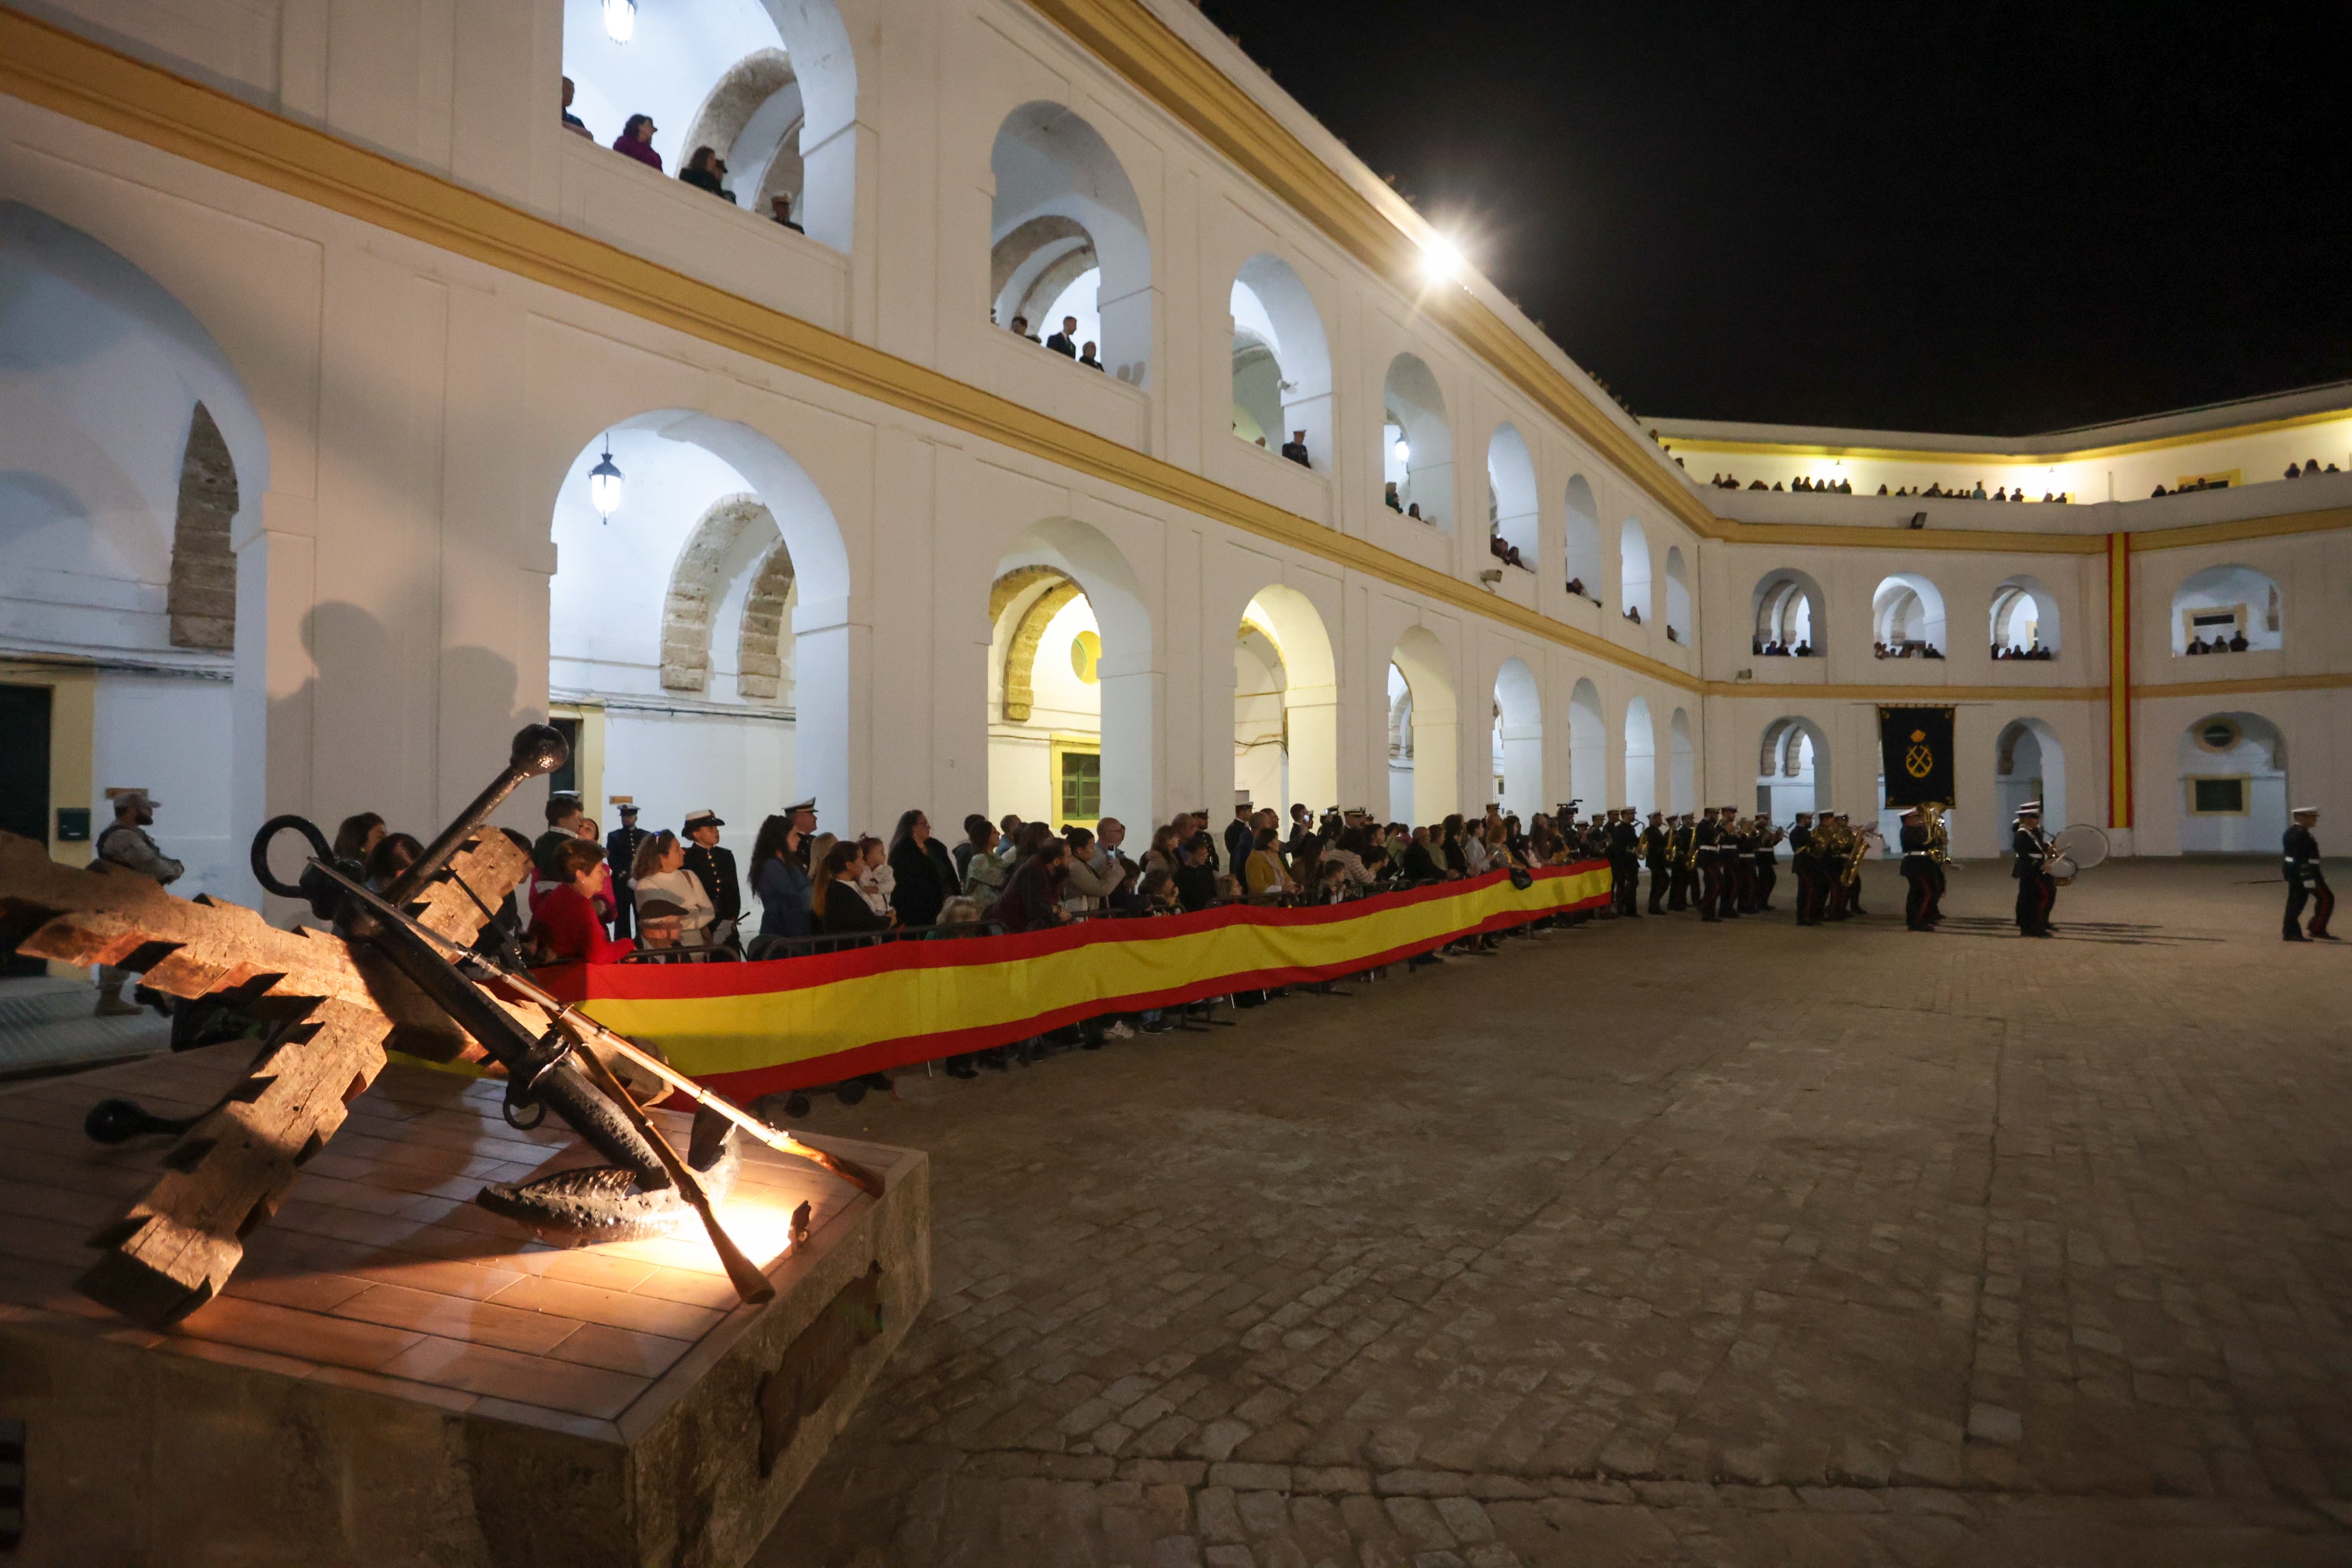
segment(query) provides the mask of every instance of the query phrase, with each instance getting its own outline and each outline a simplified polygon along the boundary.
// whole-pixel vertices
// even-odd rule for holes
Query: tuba
[[[1948,806],[1933,802],[1923,805],[1920,808],[1927,836],[1926,852],[1934,865],[1947,869],[1953,868],[1956,865],[1949,853],[1949,837],[1947,819]]]

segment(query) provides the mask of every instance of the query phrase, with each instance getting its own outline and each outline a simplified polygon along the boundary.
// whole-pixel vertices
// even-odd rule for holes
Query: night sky
[[[1289,92],[1436,222],[1464,228],[1473,260],[1582,365],[1607,380],[1640,414],[1997,435],[2043,431],[2352,378],[2352,7],[1879,5],[1836,21],[1826,8],[1359,1],[1345,5],[1205,0],[1204,10]]]

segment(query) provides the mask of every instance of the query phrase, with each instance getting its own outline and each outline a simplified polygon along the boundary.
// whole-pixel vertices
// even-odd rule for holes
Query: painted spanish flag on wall
[[[610,1027],[662,1048],[677,1067],[734,1098],[744,1099],[1018,1041],[1089,1016],[1171,1005],[1248,989],[1336,978],[1431,951],[1468,934],[1517,926],[1547,915],[1605,905],[1611,872],[1598,862],[1539,870],[1523,889],[1503,873],[1324,907],[1286,909],[1232,906],[1156,919],[1088,921],[1042,931],[959,940],[908,941],[761,963],[579,966],[541,974],[542,984]]]

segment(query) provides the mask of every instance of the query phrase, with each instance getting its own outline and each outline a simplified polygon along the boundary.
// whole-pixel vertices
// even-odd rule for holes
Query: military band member
[[[1664,902],[1671,878],[1670,842],[1671,837],[1664,814],[1653,812],[1641,837],[1643,857],[1650,874],[1648,912],[1654,915],[1664,912]]]
[[[1606,832],[1608,853],[1614,879],[1614,893],[1618,913],[1624,918],[1639,918],[1640,831],[1633,820],[1634,813],[1631,807],[1612,809]]]
[[[1822,847],[1823,910],[1822,919],[1826,921],[1843,921],[1850,917],[1853,887],[1846,881],[1846,871],[1854,841],[1845,817],[1835,814],[1823,814],[1819,841]]]
[[[2335,902],[2323,871],[2320,850],[2314,832],[2318,814],[2316,807],[2295,808],[2283,841],[2283,868],[2288,889],[2283,933],[2286,941],[2339,940],[2326,930]],[[2307,901],[2313,907],[2306,935],[2299,920]]]
[[[1815,899],[1819,870],[1819,857],[1813,847],[1814,831],[1811,812],[1801,812],[1796,814],[1786,837],[1791,849],[1791,870],[1795,884],[1795,910],[1797,923],[1801,926],[1819,924],[1815,910]]]
[[[2012,876],[2018,882],[2015,919],[2022,935],[2045,939],[2053,935],[2049,921],[2056,895],[2055,881],[2047,869],[2052,852],[2047,836],[2042,830],[2039,802],[2030,802],[2020,807],[2014,825],[2012,846]]]
[[[1902,812],[1899,842],[1901,853],[1900,869],[1907,886],[1905,908],[1906,928],[1914,931],[1933,930],[1933,864],[1927,852],[1928,836],[1923,814],[1916,806]]]
[[[1668,885],[1667,912],[1683,912],[1688,910],[1694,878],[1693,864],[1694,819],[1690,814],[1680,814],[1669,818],[1667,845]]]
[[[1699,881],[1698,903],[1703,921],[1712,923],[1718,921],[1722,892],[1721,868],[1718,863],[1723,830],[1722,825],[1717,819],[1717,808],[1703,808],[1694,837],[1695,867]]]
[[[1778,879],[1776,848],[1785,837],[1784,832],[1767,818],[1759,816],[1757,826],[1758,837],[1753,852],[1754,873],[1756,887],[1756,910],[1759,912],[1771,912],[1774,908],[1771,900]]]
[[[1717,851],[1719,898],[1717,913],[1719,918],[1737,918],[1741,911],[1740,898],[1748,863],[1745,841],[1745,826],[1735,807],[1726,806],[1718,809],[1719,839]]]
[[[1838,821],[1845,840],[1846,856],[1853,868],[1851,879],[1843,883],[1846,910],[1850,916],[1864,916],[1869,913],[1863,904],[1862,864],[1867,854],[1866,843],[1869,834],[1853,830],[1847,814],[1840,814]],[[1864,855],[1857,858],[1854,853],[1857,847],[1864,847]]]

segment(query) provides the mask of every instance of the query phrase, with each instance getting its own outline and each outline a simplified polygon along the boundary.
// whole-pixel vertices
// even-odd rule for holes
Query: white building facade
[[[1689,426],[1664,450],[1475,273],[1447,276],[1437,237],[1182,0],[71,0],[0,16],[0,696],[47,758],[9,774],[10,830],[45,828],[61,859],[88,856],[65,817],[131,786],[164,798],[158,831],[212,889],[250,897],[241,837],[267,815],[373,812],[425,834],[481,787],[518,722],[553,714],[578,736],[572,784],[600,817],[626,795],[659,826],[710,805],[745,839],[761,816],[813,794],[829,830],[881,832],[915,806],[952,837],[965,814],[1142,824],[1249,799],[1368,806],[1423,821],[1486,804],[1876,809],[1875,704],[1947,700],[1959,706],[1959,847],[1990,852],[2028,784],[2145,853],[2270,847],[2280,801],[2352,807],[2335,738],[2352,649],[2336,612],[2352,493],[2342,475],[2067,506],[1709,489]],[[2249,419],[2229,410],[2140,436],[2177,475],[2266,477],[2281,433],[2344,468],[2345,396]],[[1738,431],[1739,463],[1804,462],[1821,433]],[[701,146],[724,157],[734,202],[670,177]],[[1044,338],[1074,316],[1099,370],[1011,332],[1015,314]],[[641,113],[665,173],[613,149]],[[2221,626],[2251,645],[2215,660],[2184,649]],[[1758,652],[1798,628],[1818,658]],[[1993,658],[2021,635],[2052,658]],[[1890,640],[1944,657],[1875,658]]]

